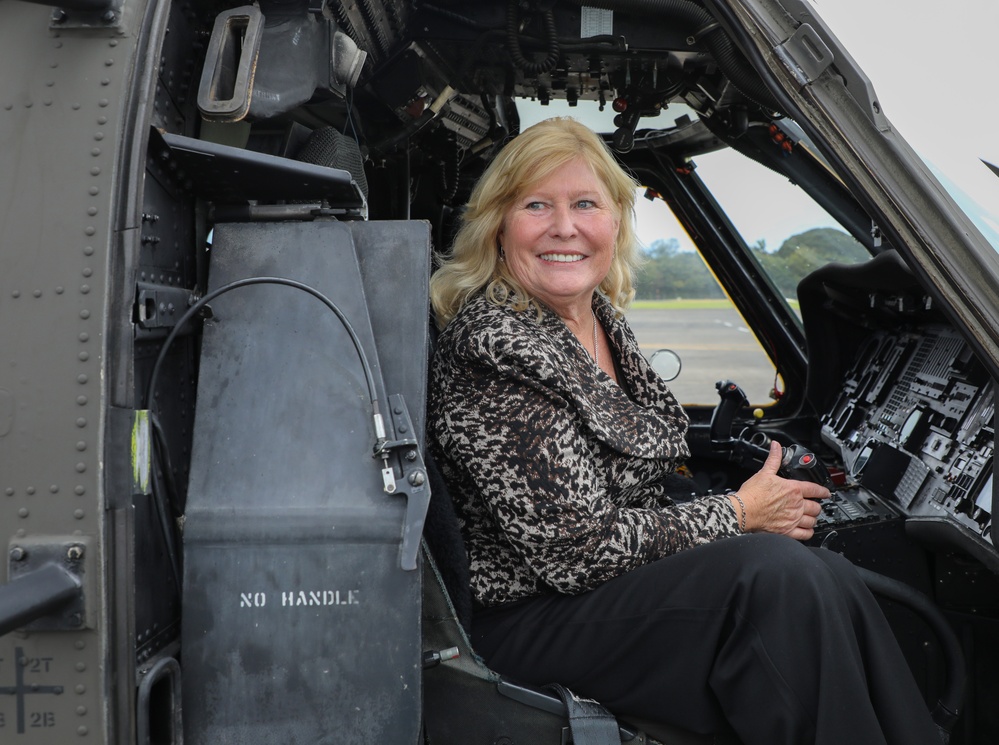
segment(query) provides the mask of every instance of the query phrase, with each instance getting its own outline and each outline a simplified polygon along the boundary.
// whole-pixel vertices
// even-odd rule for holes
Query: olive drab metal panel
[[[45,564],[64,567],[82,580],[82,595],[76,608],[0,637],[0,742],[18,745],[115,741],[115,709],[122,704],[111,688],[113,677],[123,681],[127,703],[133,702],[134,659],[126,659],[119,677],[116,638],[126,639],[121,655],[129,658],[128,627],[114,625],[109,597],[114,551],[108,542],[114,515],[101,468],[107,456],[104,438],[109,411],[107,313],[112,287],[113,248],[120,236],[118,189],[129,181],[119,169],[131,132],[126,129],[136,69],[136,55],[146,3],[139,0],[84,29],[64,14],[61,28],[52,7],[19,2],[0,2],[0,271],[0,548],[0,583],[24,575]]]
[[[397,491],[384,488],[381,459],[372,457],[377,435],[364,368],[345,326],[322,300],[288,284],[251,284],[213,298],[204,328],[191,474],[184,530],[183,649],[185,740],[189,743],[416,743],[420,719],[420,571],[405,569],[407,551],[415,551],[422,522],[423,474],[400,480]],[[354,330],[371,368],[376,398],[388,404],[389,440],[418,440],[404,410],[423,410],[429,243],[427,226],[416,223],[317,222],[217,225],[212,250],[209,293],[249,277],[274,277],[304,283],[332,300]],[[388,274],[396,274],[390,303],[379,285]],[[400,387],[386,392],[383,377]],[[414,447],[401,460],[419,458]],[[399,282],[400,266],[412,279]]]

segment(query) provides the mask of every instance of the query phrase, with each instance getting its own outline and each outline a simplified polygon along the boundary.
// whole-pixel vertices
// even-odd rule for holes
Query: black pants
[[[698,732],[713,732],[726,720],[746,745],[940,745],[939,735],[879,606],[847,560],[828,550],[808,548],[789,538],[756,533],[697,547],[625,574],[590,592],[575,596],[551,595],[480,611],[473,620],[473,644],[495,671],[535,684],[562,683],[578,694],[594,698],[616,713],[670,723]]]

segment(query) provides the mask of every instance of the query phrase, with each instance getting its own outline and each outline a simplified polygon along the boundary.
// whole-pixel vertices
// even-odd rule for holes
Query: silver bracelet
[[[729,496],[735,497],[740,507],[741,513],[741,521],[740,528],[741,532],[746,533],[746,509],[744,501],[737,492],[730,492]]]

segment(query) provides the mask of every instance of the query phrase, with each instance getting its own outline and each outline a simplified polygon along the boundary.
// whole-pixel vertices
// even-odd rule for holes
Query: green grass
[[[636,300],[632,302],[631,308],[636,309],[665,310],[714,309],[726,309],[734,307],[729,299],[693,299],[651,300]],[[789,305],[795,310],[799,303],[795,300],[788,300]]]
[[[670,300],[635,300],[630,306],[635,309],[668,310],[679,309],[724,309],[732,307],[732,303],[726,299],[674,299]]]

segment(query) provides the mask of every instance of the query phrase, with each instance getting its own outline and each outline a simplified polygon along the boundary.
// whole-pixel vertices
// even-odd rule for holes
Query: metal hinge
[[[50,19],[50,29],[121,29],[122,23],[124,0],[65,0],[53,9]],[[43,4],[51,4],[40,0],[29,0],[39,2]]]
[[[189,307],[192,296],[191,290],[180,287],[139,282],[137,285],[135,319],[139,327],[146,330],[173,328]]]
[[[416,432],[402,396],[398,394],[389,396],[389,418],[394,439],[379,439],[374,450],[374,456],[384,462],[383,477],[386,492],[392,494],[406,494],[407,506],[404,520],[400,553],[400,562],[403,570],[410,571],[415,569],[424,525],[431,495],[426,468],[416,437]],[[396,455],[395,463],[389,464],[389,454]],[[396,478],[396,467],[402,478]]]
[[[834,62],[834,53],[812,27],[806,23],[802,23],[792,36],[774,50],[778,57],[794,75],[800,85],[804,86],[812,82]]]

